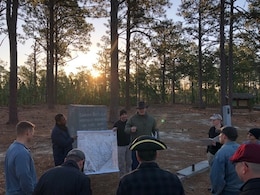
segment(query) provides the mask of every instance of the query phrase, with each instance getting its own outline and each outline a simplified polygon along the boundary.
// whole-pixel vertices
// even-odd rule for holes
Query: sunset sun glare
[[[93,64],[97,63],[96,54],[97,51],[92,50],[86,54],[80,53],[74,54],[74,59],[66,63],[68,64],[64,67],[64,69],[65,73],[68,75],[72,73],[75,74],[83,70],[85,70],[89,71],[94,78],[98,77],[100,74],[100,72],[94,68],[93,69]]]

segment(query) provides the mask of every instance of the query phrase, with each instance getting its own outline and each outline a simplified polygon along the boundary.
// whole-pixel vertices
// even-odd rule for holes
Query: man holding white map
[[[219,114],[213,114],[210,118],[211,121],[213,126],[209,129],[208,136],[208,137],[212,139],[212,140],[211,144],[207,146],[207,156],[210,167],[211,166],[216,152],[220,149],[222,145],[219,141],[218,137],[221,131],[221,127],[223,127],[222,122],[222,116]],[[217,140],[216,138],[217,136]]]

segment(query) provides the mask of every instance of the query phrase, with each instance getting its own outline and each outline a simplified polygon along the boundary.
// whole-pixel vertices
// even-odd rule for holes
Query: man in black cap
[[[136,107],[137,111],[136,114],[129,119],[126,124],[125,128],[125,132],[131,135],[131,142],[138,137],[142,135],[158,135],[158,130],[156,126],[156,121],[152,116],[148,115],[147,111],[147,107],[144,101],[140,101],[138,104],[137,109]],[[138,166],[138,162],[136,158],[136,156],[134,152],[132,152],[132,170],[133,170]]]
[[[165,170],[161,169],[155,161],[157,156],[157,150],[163,150],[167,148],[165,144],[159,140],[151,136],[147,136],[143,135],[145,136],[141,136],[134,140],[130,146],[130,150],[135,151],[138,160],[140,164],[137,168],[125,176],[120,180],[119,185],[117,191],[117,195],[131,195],[136,194],[149,195],[153,194],[154,195],[184,195],[184,190],[182,184],[178,177],[174,174]]]
[[[239,194],[239,190],[242,185],[242,183],[236,173],[235,168],[229,159],[235,152],[239,146],[239,144],[235,142],[238,136],[237,129],[233,127],[229,126],[222,128],[219,137],[219,142],[224,145],[219,149],[215,155],[210,172],[210,178],[212,187],[211,191],[213,195],[228,194],[237,195]]]
[[[249,130],[247,134],[247,141],[243,143],[250,144],[248,143],[260,144],[260,139],[259,141],[260,135],[260,128],[253,128]]]
[[[83,173],[85,158],[85,154],[81,150],[77,149],[72,149],[67,155],[64,162],[61,166],[57,166],[49,170],[42,175],[38,183],[35,188],[34,195],[59,195],[63,194],[70,195],[77,195],[82,194],[87,195],[91,195],[92,193],[90,182],[90,178]]]

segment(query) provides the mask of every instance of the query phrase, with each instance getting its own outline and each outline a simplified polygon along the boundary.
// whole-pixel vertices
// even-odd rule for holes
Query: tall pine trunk
[[[119,97],[119,87],[118,68],[118,20],[117,16],[118,12],[118,1],[116,0],[111,0],[111,85],[110,98],[111,96],[110,103],[110,108],[109,121],[111,122],[115,122],[118,118]]]
[[[126,109],[130,109],[130,76],[130,40],[131,36],[130,27],[130,18],[131,20],[130,11],[130,1],[128,0],[127,3],[127,18],[126,35],[126,79],[125,96],[125,103]],[[137,83],[136,83],[137,85],[139,84]]]
[[[199,27],[198,31],[200,32],[198,32],[199,36],[198,38],[199,44],[198,42],[199,57],[198,55],[199,59],[198,76],[198,84],[199,82],[198,87],[199,91],[198,95],[199,101],[199,108],[201,109],[205,106],[203,105],[202,90],[202,10],[201,6],[202,2],[200,0],[199,5]]]
[[[17,97],[17,34],[16,30],[17,24],[17,17],[18,13],[19,1],[17,0],[7,0],[6,3],[6,16],[8,31],[9,38],[10,56],[10,71],[9,86],[10,90],[9,99],[9,119],[8,123],[11,124],[16,124],[18,121]]]
[[[47,49],[48,50],[47,52],[49,56],[49,60],[47,64],[47,102],[49,110],[54,108],[54,2],[51,0],[49,2],[49,17],[50,15],[49,24],[49,43]]]
[[[224,14],[225,12],[225,0],[221,0],[220,9],[220,70],[221,80],[220,84],[221,88],[220,90],[221,94],[221,112],[223,116],[222,109],[225,104],[226,106],[227,81],[226,83],[227,79],[226,63],[225,56],[225,36],[224,32],[225,18]]]
[[[229,59],[228,57],[229,63],[228,62],[229,68],[229,83],[228,81],[229,89],[229,95],[228,103],[230,106],[231,110],[232,110],[233,88],[233,19],[234,15],[233,14],[234,4],[234,0],[231,0],[230,3],[231,3],[230,8],[230,23],[229,40]]]

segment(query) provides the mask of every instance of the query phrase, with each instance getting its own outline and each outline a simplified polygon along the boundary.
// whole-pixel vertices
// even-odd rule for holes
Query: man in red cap
[[[245,182],[243,186],[240,189],[240,195],[245,195],[260,194],[260,145],[258,144],[244,144],[242,145],[241,145],[230,159],[230,161],[234,163],[236,171],[240,179]]]

